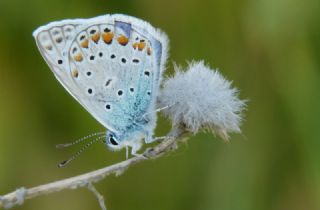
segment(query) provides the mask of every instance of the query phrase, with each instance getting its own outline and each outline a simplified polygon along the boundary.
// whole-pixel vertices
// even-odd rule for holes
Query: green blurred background
[[[40,55],[31,34],[35,28],[48,22],[68,18],[87,18],[109,13],[124,13],[144,19],[167,32],[172,44],[167,74],[172,73],[172,60],[186,67],[186,60],[203,59],[213,67],[217,68],[241,90],[241,98],[250,100],[242,128],[243,134],[233,135],[230,144],[208,134],[198,134],[174,153],[159,159],[145,162],[131,168],[120,177],[108,177],[97,185],[98,190],[104,195],[110,210],[139,210],[143,209],[162,210],[311,210],[320,209],[320,64],[320,0],[299,1],[295,0],[185,0],[176,1],[170,0],[112,1],[90,0],[47,0],[0,0],[0,194],[5,194],[21,186],[29,187],[76,175],[106,166],[124,159],[125,152],[112,153],[99,143],[89,149],[79,158],[66,168],[58,169],[56,164],[70,155],[80,147],[56,151],[54,145],[72,140],[95,131],[104,130],[58,83]],[[87,189],[71,190],[29,200],[22,206],[14,209],[32,210],[37,209],[99,209],[96,199]],[[160,136],[170,129],[170,123],[161,117],[157,131]]]

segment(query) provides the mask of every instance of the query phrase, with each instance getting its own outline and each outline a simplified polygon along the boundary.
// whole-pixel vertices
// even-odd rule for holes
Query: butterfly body
[[[123,15],[106,15],[90,19],[84,19],[66,20],[50,23],[37,29],[34,34],[38,47],[42,55],[58,80],[73,97],[95,118],[108,129],[106,143],[109,148],[117,150],[130,145],[134,153],[140,148],[143,137],[147,143],[152,137],[156,122],[155,103],[167,55],[168,42],[165,34],[154,28],[149,24],[139,19]]]

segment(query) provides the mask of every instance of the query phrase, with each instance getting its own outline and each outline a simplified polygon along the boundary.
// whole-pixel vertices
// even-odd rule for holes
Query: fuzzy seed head
[[[180,67],[175,66],[175,75],[164,82],[158,99],[160,107],[171,106],[168,108],[163,110],[164,114],[172,121],[173,125],[183,125],[191,132],[196,133],[200,130],[209,130],[226,140],[228,139],[228,132],[240,132],[241,114],[245,106],[245,101],[238,99],[238,90],[231,87],[231,82],[225,80],[221,74],[216,70],[212,70],[202,62],[191,62],[184,72]]]

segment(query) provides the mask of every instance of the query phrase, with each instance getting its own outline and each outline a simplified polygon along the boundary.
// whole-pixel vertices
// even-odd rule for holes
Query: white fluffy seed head
[[[238,99],[238,90],[231,87],[231,82],[225,80],[221,74],[216,70],[212,70],[201,61],[199,62],[191,62],[185,72],[179,67],[175,65],[175,75],[164,82],[158,99],[160,107],[171,106],[168,108],[163,110],[164,114],[172,121],[173,125],[183,125],[191,132],[196,133],[200,130],[209,130],[226,140],[228,139],[228,133],[233,132],[240,132],[241,114],[245,106],[245,101]]]

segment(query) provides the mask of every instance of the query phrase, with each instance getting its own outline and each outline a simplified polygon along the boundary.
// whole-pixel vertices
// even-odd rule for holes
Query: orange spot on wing
[[[103,34],[103,39],[105,43],[110,44],[111,43],[114,36],[115,35],[111,32],[108,32]]]
[[[149,46],[147,49],[147,54],[150,55],[151,55],[151,48]]]
[[[145,47],[146,46],[145,42],[141,42],[137,44],[139,45],[137,46],[139,51],[142,51]]]
[[[79,74],[77,69],[73,69],[72,72],[72,76],[76,78],[77,78]]]
[[[124,47],[128,42],[128,38],[126,36],[122,35],[120,36],[119,36],[117,40],[118,40],[119,44],[123,45]]]
[[[96,43],[99,41],[100,37],[100,33],[96,33],[95,35],[91,36],[91,39]]]
[[[78,62],[81,62],[83,59],[83,57],[81,53],[78,53],[78,54],[74,56],[74,60]]]
[[[141,51],[145,48],[146,44],[145,42],[134,42],[136,43],[132,43],[134,44],[132,45],[134,49],[139,49],[137,50]]]
[[[84,48],[88,48],[88,47],[89,42],[87,38],[86,40],[84,40],[81,44],[82,47]]]
[[[136,42],[132,44],[133,48],[136,49],[137,49],[138,45],[138,43]]]

